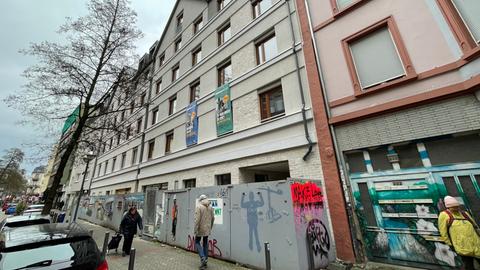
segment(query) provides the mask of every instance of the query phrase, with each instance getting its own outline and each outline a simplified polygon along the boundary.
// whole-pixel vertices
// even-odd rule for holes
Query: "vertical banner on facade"
[[[186,108],[186,142],[187,146],[190,146],[198,143],[198,122],[197,107],[197,103],[198,102],[194,101]]]
[[[231,101],[230,88],[229,84],[225,84],[217,89],[215,92],[216,108],[216,116],[217,136],[219,136],[229,132],[233,131],[233,123],[232,106]]]

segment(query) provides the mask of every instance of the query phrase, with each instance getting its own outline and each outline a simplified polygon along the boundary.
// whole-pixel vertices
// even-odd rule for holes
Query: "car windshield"
[[[43,205],[32,205],[28,207],[27,206],[27,210],[28,210],[43,209]]]
[[[93,239],[87,238],[88,239],[74,240],[69,243],[61,243],[53,245],[44,245],[39,247],[0,253],[0,269],[36,269],[41,265],[46,265],[41,269],[63,269],[71,267],[75,267],[75,269],[95,269],[100,259],[99,251]]]
[[[31,225],[42,224],[48,224],[51,222],[47,219],[31,219],[33,220],[28,220],[13,222],[8,223],[4,226],[10,228],[27,226]]]

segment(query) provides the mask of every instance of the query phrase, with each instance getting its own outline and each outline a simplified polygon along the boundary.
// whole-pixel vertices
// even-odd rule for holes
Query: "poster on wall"
[[[219,198],[209,198],[210,204],[212,207],[214,211],[214,215],[215,221],[214,219],[214,224],[217,224],[222,225],[223,223],[223,199]],[[200,200],[196,199],[196,205],[200,202],[198,201]]]
[[[186,142],[187,146],[189,146],[194,145],[198,143],[198,120],[197,107],[197,103],[198,102],[194,101],[186,108]]]
[[[227,133],[233,131],[233,121],[232,106],[230,88],[229,84],[226,84],[216,89],[215,93],[216,109],[216,116],[217,136],[219,136]]]

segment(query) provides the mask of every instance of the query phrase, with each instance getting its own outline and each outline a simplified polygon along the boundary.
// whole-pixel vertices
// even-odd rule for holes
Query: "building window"
[[[126,152],[123,152],[121,156],[121,168],[124,168],[126,163],[126,154],[127,156]]]
[[[165,153],[167,154],[171,153],[172,144],[174,139],[174,134],[173,130],[166,133]]]
[[[107,174],[108,162],[109,164],[108,160],[106,161],[105,162],[104,171],[104,175]]]
[[[175,113],[176,112],[176,108],[177,98],[175,94],[174,96],[170,97],[169,102],[169,115],[171,115]]]
[[[274,33],[263,39],[256,44],[256,53],[257,63],[258,65],[270,60],[271,59],[277,55],[277,46],[275,34]]]
[[[336,1],[337,9],[340,10],[344,9],[349,6],[354,2],[359,1],[357,0],[334,0]]]
[[[135,101],[132,101],[130,104],[130,113],[131,115],[134,111],[135,107]]]
[[[146,94],[144,93],[142,93],[140,97],[140,106],[143,106],[145,103]]]
[[[115,171],[116,163],[116,158],[115,156],[112,160],[112,165],[111,172],[114,172]]]
[[[161,92],[162,88],[162,80],[159,80],[158,82],[157,80],[155,93],[158,94]]]
[[[190,86],[190,103],[191,103],[196,100],[198,100],[200,93],[200,81],[198,81],[194,83]]]
[[[112,149],[113,145],[113,138],[114,137],[110,138],[109,145],[109,150]]]
[[[158,113],[159,110],[158,107],[154,108],[152,111],[152,115],[151,124],[152,126],[157,123]]]
[[[220,46],[230,39],[231,37],[231,28],[229,23],[227,24],[218,30],[218,46]]]
[[[479,18],[480,10],[480,2],[477,0],[451,0],[468,29],[470,34],[473,38],[476,43],[480,43],[480,16]]]
[[[183,21],[184,17],[183,16],[183,12],[181,12],[177,17],[177,32],[181,31],[182,29]]]
[[[137,120],[136,133],[139,134],[141,132],[142,128],[142,120],[144,119],[140,118]]]
[[[199,62],[201,61],[202,57],[202,52],[201,47],[197,48],[196,50],[192,51],[192,66],[194,66]]]
[[[163,65],[165,61],[165,56],[163,53],[160,57],[159,55],[159,67],[163,66]]]
[[[102,167],[102,163],[100,163],[98,167],[97,177],[99,177],[101,173]]]
[[[149,140],[148,147],[148,152],[147,159],[150,160],[154,157],[153,156],[155,145],[155,141],[154,139],[150,141]]]
[[[118,146],[121,142],[121,133],[118,133],[117,136],[117,144]]]
[[[126,135],[127,141],[130,137],[131,133],[131,128],[132,130],[131,124],[127,126]]]
[[[121,117],[120,118],[121,120],[119,121],[123,122],[125,119],[125,111],[124,109],[121,113]]]
[[[217,185],[230,185],[231,183],[231,174],[229,173],[227,174],[216,175],[216,179]]]
[[[172,82],[175,82],[179,77],[179,65],[176,65],[172,70]]]
[[[181,48],[182,44],[182,39],[180,38],[181,39],[177,39],[175,42],[174,47],[174,51],[176,52]]]
[[[228,62],[227,63],[223,65],[218,68],[218,86],[221,86],[231,81],[232,79],[232,69],[231,64],[232,63]]]
[[[256,0],[258,1],[254,1],[252,5],[253,5],[253,15],[254,19],[258,17],[271,7],[271,0]]]
[[[180,181],[176,180],[174,182],[174,190],[180,189],[179,188],[179,182]]]
[[[131,161],[131,165],[134,165],[136,163],[137,159],[138,151],[138,147],[135,147],[134,149],[133,147]]]
[[[184,188],[195,188],[196,186],[196,179],[185,179],[187,180],[183,180],[184,186]]]
[[[276,87],[276,88],[260,94],[260,102],[261,118],[262,120],[277,116],[285,113],[285,109],[284,105],[282,87]]]
[[[352,80],[354,86],[355,94],[361,94],[363,90],[374,90],[387,87],[406,80],[415,78],[416,74],[401,39],[400,35],[392,17],[389,17],[343,40],[343,47]]]
[[[203,26],[203,19],[201,15],[194,23],[193,25],[194,29],[194,35],[199,32],[199,31]]]

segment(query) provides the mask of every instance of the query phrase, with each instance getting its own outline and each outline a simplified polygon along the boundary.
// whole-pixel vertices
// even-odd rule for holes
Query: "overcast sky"
[[[23,148],[29,158],[36,154],[34,150],[27,146],[37,142],[41,136],[32,127],[17,125],[22,118],[19,112],[6,106],[3,102],[3,98],[19,90],[25,81],[21,75],[23,70],[34,63],[35,59],[23,55],[17,52],[21,49],[28,48],[30,42],[51,41],[56,41],[60,40],[56,32],[66,17],[76,18],[85,14],[86,10],[85,6],[86,0],[1,0],[0,19],[0,129],[0,156],[7,149],[14,147]],[[132,4],[138,15],[138,26],[144,34],[144,38],[137,43],[137,53],[142,56],[161,35],[174,4],[176,0],[131,0]],[[35,166],[44,165],[36,162],[25,162],[23,166],[29,175]]]

